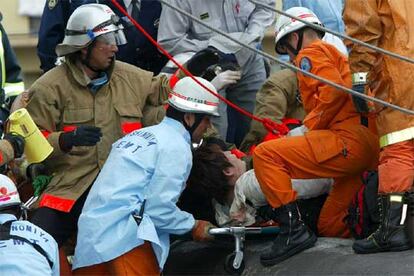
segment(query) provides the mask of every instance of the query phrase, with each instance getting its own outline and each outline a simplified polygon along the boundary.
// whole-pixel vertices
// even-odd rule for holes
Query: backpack
[[[348,215],[345,219],[350,230],[355,239],[362,239],[366,238],[374,232],[379,226],[380,222],[380,218],[377,198],[378,198],[378,171],[369,171],[364,173],[363,178],[363,184],[355,195],[348,209]]]

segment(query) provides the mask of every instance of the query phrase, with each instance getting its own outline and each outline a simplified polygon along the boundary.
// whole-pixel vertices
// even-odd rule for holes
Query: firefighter
[[[168,256],[170,234],[182,234],[190,232],[195,240],[208,240],[212,238],[208,233],[211,224],[205,221],[195,220],[192,215],[179,209],[176,204],[189,175],[192,163],[192,143],[199,143],[205,131],[210,125],[210,116],[218,116],[218,99],[208,92],[188,76],[177,82],[169,100],[166,118],[158,125],[135,131],[113,144],[109,157],[90,192],[79,220],[79,229],[73,269],[75,275],[113,274],[118,275],[159,275]],[[210,82],[198,77],[197,79],[210,89],[217,92]]]
[[[142,126],[144,106],[152,105],[163,110],[162,106],[167,99],[170,89],[166,76],[154,77],[152,72],[145,71],[135,66],[114,60],[119,46],[126,43],[123,28],[117,16],[108,6],[99,4],[90,4],[81,6],[73,12],[68,21],[63,42],[56,47],[57,55],[65,57],[65,62],[42,75],[29,90],[29,100],[27,108],[34,121],[43,132],[54,149],[53,153],[44,162],[47,172],[54,177],[38,200],[38,207],[33,214],[32,222],[49,232],[56,240],[60,246],[76,231],[78,218],[90,187],[101,169],[109,153],[111,144],[124,135]],[[157,124],[164,115],[155,114],[152,118],[144,119],[149,124]]]
[[[404,193],[410,191],[414,182],[414,116],[406,114],[394,109],[383,106],[375,105],[374,112],[377,116],[377,124],[380,140],[381,149],[378,169],[379,177],[379,203],[381,218],[380,225],[376,232],[364,240],[355,241],[353,248],[356,253],[373,253],[385,251],[400,251],[410,249],[412,244],[404,226],[405,217],[404,212]],[[410,13],[414,8],[414,2],[409,0],[393,1],[380,1],[376,0],[360,1],[348,0],[346,3],[344,17],[348,34],[362,41],[413,59],[414,55],[414,43],[411,38],[414,33],[414,20]],[[388,56],[354,43],[347,41],[350,50],[350,64],[356,88],[361,87],[361,93],[367,92],[381,99],[410,110],[414,110],[414,98],[412,77],[414,73],[414,65],[399,59]],[[370,111],[369,106],[363,102],[362,111]]]
[[[262,190],[273,209],[273,215],[280,223],[281,231],[270,248],[261,255],[262,265],[274,265],[314,245],[317,238],[302,222],[296,203],[297,194],[292,188],[291,179],[334,178],[333,188],[322,208],[318,222],[318,231],[321,236],[349,237],[349,231],[343,220],[347,214],[347,209],[355,193],[361,185],[360,174],[369,167],[374,166],[379,149],[377,135],[366,126],[366,120],[354,108],[351,96],[320,81],[298,72],[298,84],[306,115],[303,122],[307,130],[304,136],[282,138],[262,143],[255,150],[253,156],[254,169]],[[276,49],[279,54],[288,54],[295,64],[303,70],[312,73],[346,87],[351,87],[351,76],[346,57],[333,46],[321,40],[323,33],[312,28],[311,24],[321,24],[319,19],[307,8],[298,7],[289,9],[287,13],[305,19],[311,26],[281,15],[276,24]]]

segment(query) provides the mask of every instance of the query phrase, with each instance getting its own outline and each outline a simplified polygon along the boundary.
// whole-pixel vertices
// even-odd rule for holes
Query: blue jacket
[[[102,170],[98,176],[90,191],[78,223],[78,234],[73,269],[111,261],[147,241],[151,242],[161,270],[164,265],[169,252],[169,234],[184,234],[193,228],[195,221],[192,215],[179,209],[176,205],[179,197],[185,186],[192,164],[192,156],[190,142],[190,135],[181,123],[167,117],[158,125],[149,127],[133,132],[114,143],[109,156]],[[142,223],[138,226],[132,215],[139,212],[144,199],[147,199]]]
[[[342,17],[342,13],[344,4],[344,0],[283,0],[283,11],[293,7],[304,7],[308,8],[313,11],[322,22],[325,26],[325,27],[338,32],[343,33],[345,32],[345,26]]]
[[[10,227],[10,234],[12,235],[21,237],[37,244],[43,249],[53,264],[52,269],[50,266],[45,256],[40,253],[31,245],[16,239],[0,240],[0,275],[29,275],[38,276],[50,275],[59,276],[59,260],[58,247],[56,241],[47,233],[40,228],[27,221],[17,221],[15,216],[8,214],[0,214],[0,224],[10,221],[13,221]]]
[[[89,3],[98,3],[107,5],[123,20],[124,30],[128,43],[119,47],[119,51],[117,54],[117,59],[139,67],[145,70],[151,71],[157,75],[167,60],[149,41],[142,33],[137,30],[121,12],[112,4],[110,0],[66,0],[64,1],[58,1],[54,7],[50,8],[47,1],[46,2],[41,21],[39,32],[39,38],[37,47],[37,51],[41,64],[41,69],[46,72],[55,66],[56,59],[55,46],[63,41],[66,24],[70,16],[75,9],[81,5]],[[145,0],[141,0],[140,17],[137,22],[155,39],[157,38],[158,26],[159,19],[161,12],[161,5],[159,1]],[[123,0],[117,1],[125,8]]]

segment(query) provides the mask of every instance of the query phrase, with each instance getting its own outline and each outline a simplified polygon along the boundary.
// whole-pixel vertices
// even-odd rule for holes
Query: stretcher
[[[235,245],[235,249],[232,253],[227,256],[225,260],[224,267],[227,272],[232,275],[241,275],[244,270],[245,266],[244,259],[244,253],[243,253],[245,237],[251,234],[256,235],[271,234],[275,234],[279,233],[279,226],[270,226],[268,227],[234,227],[212,228],[209,230],[209,234],[216,236],[217,235],[231,235],[234,237]]]

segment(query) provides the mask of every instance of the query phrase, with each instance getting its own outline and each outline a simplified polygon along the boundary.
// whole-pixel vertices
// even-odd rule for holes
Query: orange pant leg
[[[380,153],[380,163],[378,168],[379,176],[379,193],[384,194],[397,192],[398,193],[404,192],[410,190],[414,181],[414,139],[402,142],[384,147]]]
[[[115,275],[119,276],[134,275],[140,276],[153,275],[160,275],[160,271],[157,259],[153,251],[151,243],[146,241],[143,245],[139,246],[124,254],[108,262],[87,267],[80,268],[73,271],[73,275]]]
[[[137,275],[141,276],[154,275],[160,275],[160,271],[157,259],[153,251],[151,243],[146,241],[143,245],[135,248],[121,256],[107,263],[110,274],[115,275]]]
[[[337,237],[348,238],[351,234],[347,225],[346,226],[345,218],[348,214],[348,209],[354,196],[362,184],[361,174],[342,178],[337,178],[327,199],[322,208],[318,221],[318,234],[327,237]]]

